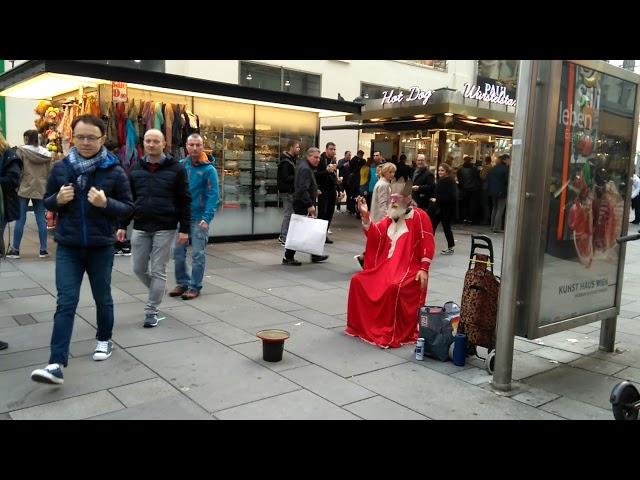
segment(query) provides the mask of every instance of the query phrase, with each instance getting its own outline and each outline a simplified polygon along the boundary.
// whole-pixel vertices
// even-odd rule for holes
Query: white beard
[[[406,208],[404,208],[400,206],[396,207],[389,207],[388,211],[388,215],[394,222],[398,222],[400,219],[405,217],[406,213]]]

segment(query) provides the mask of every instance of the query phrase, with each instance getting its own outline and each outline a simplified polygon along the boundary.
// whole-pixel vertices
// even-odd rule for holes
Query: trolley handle
[[[470,256],[469,269],[471,269],[471,266],[474,261],[474,254],[477,249],[489,250],[489,263],[492,271],[493,271],[494,257],[493,247],[491,239],[485,235],[472,235],[471,238],[472,238],[471,251]],[[483,241],[486,245],[482,244]]]
[[[620,244],[625,242],[639,240],[640,238],[640,233],[636,234],[634,234],[621,237],[617,239],[616,238],[616,242]]]

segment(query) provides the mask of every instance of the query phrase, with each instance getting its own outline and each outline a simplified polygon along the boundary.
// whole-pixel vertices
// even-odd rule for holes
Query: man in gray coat
[[[305,159],[300,160],[296,168],[294,183],[293,205],[294,213],[300,215],[305,215],[313,217],[317,217],[316,204],[318,186],[312,169],[317,167],[320,161],[320,149],[313,147],[307,150]],[[300,266],[302,263],[294,259],[295,250],[286,249],[282,264],[287,265]],[[311,259],[313,263],[321,262],[327,259],[329,255],[311,255]]]

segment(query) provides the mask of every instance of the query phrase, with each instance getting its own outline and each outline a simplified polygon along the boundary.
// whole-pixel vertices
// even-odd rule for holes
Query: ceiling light
[[[489,122],[496,123],[499,121],[495,119],[487,119]]]
[[[373,118],[371,119],[370,120],[370,121],[375,122],[382,120],[379,118]]]
[[[446,116],[453,116],[454,114],[450,112],[447,112],[443,114]]]
[[[363,98],[367,99],[369,98],[369,94],[367,93],[365,93],[363,97]]]
[[[141,60],[134,60],[135,63],[141,63]]]
[[[418,114],[420,115],[414,115],[414,118],[423,118],[427,115],[423,114]]]
[[[250,73],[248,75],[247,73],[246,80],[252,80],[252,76]]]
[[[478,118],[479,117],[473,116],[468,116],[465,118],[472,120],[474,120]]]
[[[290,86],[290,81],[288,80],[286,80],[284,84],[286,86]]]

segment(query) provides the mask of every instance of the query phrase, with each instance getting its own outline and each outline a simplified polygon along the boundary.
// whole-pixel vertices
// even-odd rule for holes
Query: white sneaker
[[[106,341],[97,341],[93,356],[93,361],[100,361],[108,359],[112,355],[113,345],[111,340]]]
[[[360,255],[356,255],[353,257],[356,262],[360,268],[360,269],[364,269],[364,260]]]
[[[329,228],[327,232],[329,234],[333,234],[333,233]]]
[[[452,248],[448,248],[446,249],[441,251],[441,254],[444,255],[450,255],[454,254],[454,250]]]
[[[56,384],[63,384],[64,380],[62,370],[62,365],[56,363],[47,365],[45,368],[34,370],[31,374],[31,380],[41,383]]]

